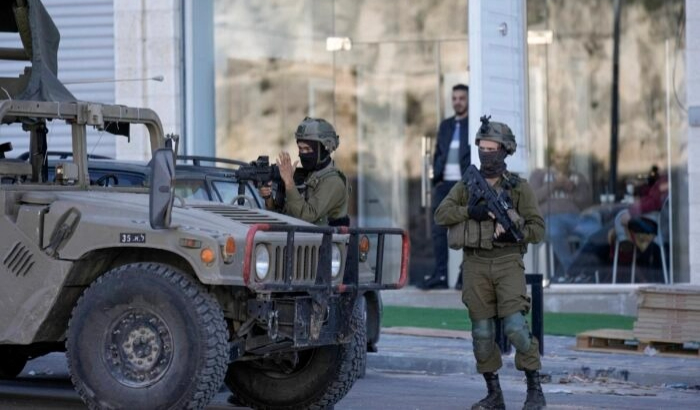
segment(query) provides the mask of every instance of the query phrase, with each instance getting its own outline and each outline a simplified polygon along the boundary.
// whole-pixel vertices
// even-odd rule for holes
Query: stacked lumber
[[[682,286],[663,286],[640,288],[638,292],[638,318],[634,325],[634,337],[641,341],[650,341],[675,343],[700,342],[700,286],[680,285]]]

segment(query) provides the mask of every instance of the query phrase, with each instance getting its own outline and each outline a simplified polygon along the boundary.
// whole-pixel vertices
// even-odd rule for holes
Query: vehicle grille
[[[271,215],[258,212],[254,210],[244,208],[229,206],[192,205],[192,208],[204,210],[230,219],[234,221],[249,225],[261,223],[280,225],[288,225],[285,221],[278,219]]]
[[[292,280],[295,282],[304,281],[315,281],[318,262],[319,246],[303,245],[295,246],[295,253],[292,266],[293,272]],[[286,253],[286,246],[276,246],[274,251],[275,269],[275,281],[280,282],[284,280],[283,276]]]
[[[17,276],[26,276],[33,266],[35,262],[34,262],[32,253],[25,245],[20,242],[17,242],[3,260],[5,267]]]

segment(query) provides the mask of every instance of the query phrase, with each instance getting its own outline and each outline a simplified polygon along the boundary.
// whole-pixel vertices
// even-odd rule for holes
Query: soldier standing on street
[[[525,372],[527,379],[527,398],[523,409],[540,409],[547,405],[541,388],[539,372],[541,365],[538,340],[531,335],[525,316],[530,308],[530,300],[526,292],[523,257],[529,243],[536,243],[542,240],[544,235],[544,223],[533,191],[528,182],[507,171],[505,157],[514,153],[516,149],[515,137],[509,127],[503,123],[489,122],[489,117],[481,117],[482,124],[476,136],[481,165],[480,172],[490,186],[498,192],[507,192],[513,207],[508,213],[511,219],[520,230],[524,239],[517,243],[511,232],[505,231],[502,225],[494,221],[494,216],[482,199],[478,201],[470,200],[470,192],[463,183],[456,184],[436,210],[435,219],[438,224],[450,227],[465,221],[463,277],[462,302],[467,306],[472,325],[473,348],[478,372],[483,374],[489,395],[473,405],[471,409],[505,409],[497,372],[502,365],[500,350],[495,342],[495,317],[503,318],[506,335],[516,350],[515,363],[517,369]]]
[[[277,160],[281,177],[285,187],[285,200],[279,209],[272,199],[271,187],[265,186],[259,189],[261,195],[265,200],[266,208],[280,211],[290,216],[321,226],[349,226],[350,221],[347,213],[349,196],[346,176],[333,164],[331,153],[339,146],[339,137],[331,124],[322,119],[306,117],[297,128],[295,134],[302,168],[297,168],[298,160],[292,164],[289,153],[285,152],[280,153]]]

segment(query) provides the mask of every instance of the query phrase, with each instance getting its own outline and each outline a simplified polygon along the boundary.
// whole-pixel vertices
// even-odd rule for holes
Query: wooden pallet
[[[584,332],[577,335],[576,340],[576,350],[599,352],[618,353],[644,354],[646,347],[656,348],[658,356],[693,357],[700,358],[700,348],[690,348],[682,343],[649,341],[641,341],[636,339],[633,332],[628,330],[610,329],[602,329]]]

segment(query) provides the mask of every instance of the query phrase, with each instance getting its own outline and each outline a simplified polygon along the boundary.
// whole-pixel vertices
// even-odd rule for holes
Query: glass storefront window
[[[306,115],[326,118],[333,123],[341,137],[335,163],[346,173],[353,186],[350,211],[353,223],[362,226],[399,226],[411,232],[413,271],[419,276],[432,269],[429,207],[420,207],[425,148],[432,148],[439,121],[451,115],[450,90],[455,83],[469,83],[467,1],[291,0],[264,2],[214,0],[216,147],[218,156],[251,160],[262,154],[275,158],[281,149],[297,154],[292,132]],[[526,176],[541,189],[541,208],[547,219],[549,241],[534,249],[537,271],[546,272],[552,283],[596,283],[665,282],[664,264],[669,280],[686,281],[687,238],[687,174],[685,114],[683,107],[684,59],[683,1],[651,2],[624,2],[621,18],[619,102],[619,145],[615,191],[610,193],[610,149],[613,30],[613,3],[534,0],[528,2],[528,28],[533,39],[529,45],[530,172]],[[631,233],[623,228],[621,211],[632,207],[632,218],[644,215],[657,225],[655,234]],[[650,189],[664,190],[641,215],[636,209]],[[328,38],[335,38],[338,46],[329,50]]]
[[[687,226],[681,222],[687,217],[687,172],[685,114],[678,92],[684,89],[683,31],[679,24],[683,17],[683,2],[624,2],[621,15],[619,98],[619,144],[615,190],[610,189],[613,38],[613,3],[561,2],[528,1],[529,30],[550,33],[552,41],[529,45],[531,139],[535,141],[531,155],[531,180],[541,201],[540,205],[546,219],[548,241],[538,249],[541,266],[546,265],[552,283],[624,283],[686,281],[680,274],[673,278],[673,272],[687,272],[687,249],[680,238],[688,238]]]
[[[252,161],[259,155],[268,155],[274,159],[281,150],[296,152],[293,134],[299,122],[307,115],[330,118],[333,112],[333,54],[326,51],[326,39],[331,33],[332,10],[324,1],[298,0],[271,2],[225,1],[214,1],[214,35],[217,155]]]

